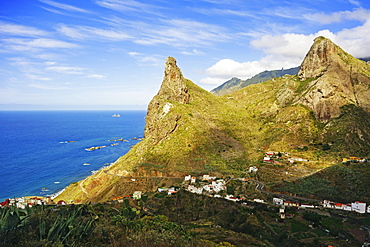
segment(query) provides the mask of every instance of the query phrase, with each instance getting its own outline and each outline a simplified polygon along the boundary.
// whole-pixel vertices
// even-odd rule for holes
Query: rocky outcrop
[[[186,82],[186,81],[176,63],[176,60],[172,57],[167,57],[165,65],[164,78],[158,93],[149,104],[146,119],[145,138],[151,138],[155,144],[158,142],[174,131],[175,131],[178,125],[178,121],[182,118],[180,114],[171,114],[172,109],[175,103],[186,104],[190,103],[190,96]]]
[[[301,96],[297,102],[303,104],[313,111],[317,119],[322,122],[326,122],[340,115],[340,107],[347,104],[353,104],[365,108],[369,108],[370,104],[370,97],[364,97],[364,92],[367,91],[370,84],[370,78],[366,75],[366,71],[370,71],[370,67],[364,62],[356,59],[344,51],[330,40],[323,37],[319,37],[315,39],[314,43],[301,65],[298,75],[302,85],[307,84]]]
[[[186,104],[190,102],[190,96],[188,92],[188,89],[185,83],[185,80],[179,68],[176,63],[176,60],[172,57],[167,57],[165,65],[164,78],[157,96],[161,98],[169,101],[173,101]]]

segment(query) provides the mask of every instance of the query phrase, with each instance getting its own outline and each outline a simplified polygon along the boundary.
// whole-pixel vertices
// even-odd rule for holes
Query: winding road
[[[264,193],[265,193],[277,196],[284,198],[298,199],[301,200],[316,202],[320,202],[320,200],[308,198],[295,196],[291,196],[277,193],[264,190],[263,187],[264,187],[264,183],[261,182],[256,180],[249,179],[249,181],[251,181],[257,183],[257,185],[256,189]]]

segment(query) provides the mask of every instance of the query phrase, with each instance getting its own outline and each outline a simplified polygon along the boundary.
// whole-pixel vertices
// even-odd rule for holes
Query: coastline
[[[46,196],[56,197],[73,182],[77,182],[85,178],[126,154],[137,141],[131,140],[131,136],[142,137],[145,124],[145,118],[146,111],[120,111],[121,118],[112,118],[113,111],[0,111],[0,117],[7,120],[1,122],[0,127],[4,130],[0,134],[0,143],[3,148],[3,154],[0,158],[0,162],[6,165],[2,168],[3,182],[0,194],[0,201],[12,198],[19,198],[25,195]],[[115,137],[119,137],[129,141],[120,143],[111,147],[109,140]],[[86,147],[107,145],[107,147],[89,152],[85,151]]]

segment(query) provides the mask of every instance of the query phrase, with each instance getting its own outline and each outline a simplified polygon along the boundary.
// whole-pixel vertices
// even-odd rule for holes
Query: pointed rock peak
[[[340,48],[329,39],[321,36],[316,38],[315,38],[314,42],[302,63],[300,67],[300,71],[298,73],[300,80],[305,80],[311,78],[315,78],[323,75],[328,68],[338,57],[338,51],[342,49]]]
[[[164,78],[160,89],[157,95],[168,100],[175,101],[186,104],[190,102],[190,97],[186,83],[185,84],[186,80],[183,76],[180,69],[177,66],[175,58],[171,57],[167,57],[165,65]]]

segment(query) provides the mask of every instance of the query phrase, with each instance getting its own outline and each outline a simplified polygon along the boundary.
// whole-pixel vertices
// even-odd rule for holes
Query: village
[[[288,200],[285,198],[294,197],[276,193],[270,192],[263,190],[263,183],[252,179],[249,176],[257,173],[259,169],[257,166],[251,166],[245,171],[249,178],[219,178],[207,174],[199,176],[195,176],[189,175],[185,176],[180,186],[162,187],[157,188],[157,192],[162,193],[167,193],[168,196],[176,194],[179,190],[183,189],[189,192],[201,195],[205,195],[210,197],[224,199],[229,201],[240,202],[246,205],[248,201],[250,202],[274,205],[280,207],[279,214],[282,219],[286,218],[285,211],[285,207],[294,207],[304,209],[329,209],[360,213],[361,214],[370,213],[370,205],[367,206],[365,202],[356,201],[349,203],[340,203],[327,200],[319,201],[313,204],[302,203]],[[226,193],[227,189],[227,184],[233,180],[238,180],[244,182],[253,182],[257,184],[256,190],[265,193],[273,194],[274,196],[271,203],[259,198],[252,199],[241,196],[236,196]],[[10,198],[0,203],[0,207],[13,206],[23,209],[37,205],[62,205],[73,204],[73,201],[66,202],[62,200],[55,202],[53,200],[57,195],[45,197],[34,196],[15,198]],[[292,157],[287,153],[270,151],[265,153],[262,162],[267,163],[273,162],[277,158],[286,157],[286,162],[294,163],[295,162],[309,162],[309,160],[301,158]],[[115,197],[108,203],[123,203],[123,198],[131,198],[134,200],[140,200],[144,194],[142,191],[134,191],[132,195],[128,195]],[[366,162],[369,160],[356,157],[343,158],[343,163],[356,162]],[[301,196],[300,201],[306,201]],[[313,199],[306,198],[308,201]],[[135,181],[135,179],[130,180]]]

